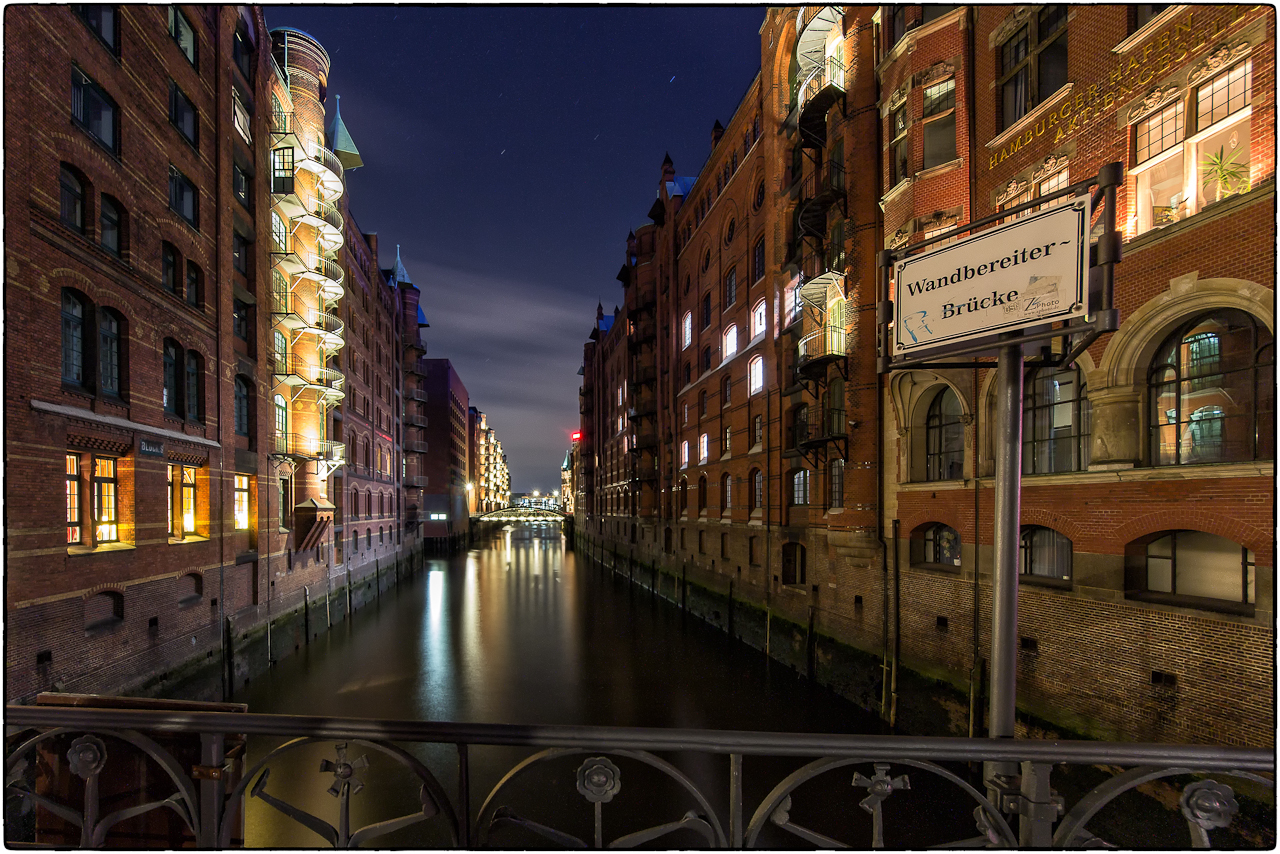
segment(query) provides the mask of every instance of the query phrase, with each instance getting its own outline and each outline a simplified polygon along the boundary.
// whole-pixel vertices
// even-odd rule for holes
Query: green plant
[[[1248,164],[1234,161],[1239,150],[1224,155],[1224,148],[1220,147],[1217,153],[1209,155],[1201,161],[1202,185],[1206,190],[1210,184],[1216,182],[1215,201],[1221,200],[1225,189],[1228,194],[1248,187]]]

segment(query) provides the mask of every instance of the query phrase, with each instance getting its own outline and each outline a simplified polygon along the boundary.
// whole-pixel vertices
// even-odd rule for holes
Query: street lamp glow
[[[467,492],[468,491],[472,491],[474,488],[474,483],[469,481],[466,485]]]

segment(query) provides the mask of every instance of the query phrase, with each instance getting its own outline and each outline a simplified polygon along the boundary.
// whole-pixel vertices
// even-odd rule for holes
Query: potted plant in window
[[[1239,149],[1224,155],[1224,147],[1220,147],[1216,154],[1210,154],[1201,161],[1202,186],[1207,190],[1210,184],[1216,183],[1214,202],[1221,201],[1222,197],[1248,188],[1248,173],[1249,167],[1247,163],[1237,163],[1235,159]]]

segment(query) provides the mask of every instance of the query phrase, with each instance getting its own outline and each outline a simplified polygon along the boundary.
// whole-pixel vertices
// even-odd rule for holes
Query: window
[[[750,476],[752,486],[751,488],[749,508],[753,511],[762,509],[764,505],[763,484],[763,472],[759,469],[753,469]]]
[[[249,337],[249,315],[250,309],[248,305],[240,300],[233,298],[233,313],[232,318],[233,334],[238,338],[242,340],[248,341]]]
[[[722,510],[726,512],[731,509],[731,498],[732,476],[726,473],[721,477],[721,502]],[[722,547],[722,556],[725,551]]]
[[[956,135],[955,80],[953,78],[924,88],[923,133],[923,167],[927,168],[956,160]]]
[[[114,5],[84,4],[77,4],[72,6],[73,11],[113,54],[118,54],[119,47],[118,43],[117,10]]]
[[[1020,577],[1053,579],[1069,582],[1071,578],[1072,560],[1072,542],[1060,533],[1051,529],[1035,526],[1026,526],[1022,530],[1020,541]]]
[[[1274,459],[1275,401],[1274,370],[1274,342],[1271,333],[1244,312],[1224,309],[1190,320],[1172,333],[1157,352],[1148,376],[1151,464],[1156,466]]]
[[[844,484],[845,462],[842,458],[831,462],[828,468],[828,508],[844,508]]]
[[[692,344],[692,316],[691,312],[686,312],[683,317],[682,322],[682,349],[686,349]]]
[[[753,445],[761,445],[763,440],[763,417],[760,415],[756,415],[753,420],[752,437],[753,435]]]
[[[710,346],[702,348],[701,371],[705,372],[710,370],[712,366],[712,354]]]
[[[198,146],[198,122],[196,110],[192,102],[172,80],[170,86],[170,121],[178,130],[183,137],[193,146]]]
[[[113,255],[120,256],[122,251],[122,241],[121,236],[122,216],[120,207],[112,198],[104,194],[100,199],[100,245]]]
[[[791,505],[807,505],[809,502],[809,492],[810,474],[808,470],[802,469],[795,471],[792,475]]]
[[[757,282],[764,278],[765,274],[765,241],[763,236],[758,239],[753,248],[752,255],[752,281]]]
[[[242,24],[234,32],[232,45],[233,60],[246,80],[252,81],[253,75],[254,46],[246,26]]]
[[[891,135],[892,139],[890,152],[891,186],[895,186],[910,175],[910,165],[911,155],[910,138],[907,133],[909,127],[908,122],[908,109],[905,105],[894,111],[891,117]],[[952,124],[954,131],[954,118]],[[952,97],[954,101],[954,92]]]
[[[708,406],[707,407],[708,397],[706,390],[700,391],[698,397],[698,410],[699,422],[703,418],[707,416]]]
[[[698,444],[699,464],[705,464],[709,458],[709,442],[707,433],[702,433],[699,437]]]
[[[732,426],[727,424],[724,426],[723,441],[723,447],[722,454],[727,455],[731,452],[731,446]]]
[[[78,176],[67,166],[63,165],[60,170],[59,182],[60,186],[60,218],[63,224],[81,233],[85,232],[84,201],[84,185]]]
[[[232,257],[233,267],[236,271],[247,275],[248,267],[248,257],[250,253],[249,242],[245,237],[238,233],[233,233],[232,238]]]
[[[951,527],[941,523],[935,523],[925,526],[919,538],[912,541],[912,562],[955,567],[961,567],[961,542],[958,533]]]
[[[1023,474],[1082,471],[1088,468],[1091,406],[1085,394],[1084,382],[1078,370],[1043,368],[1029,377],[1024,396],[1023,439]]]
[[[736,325],[730,325],[726,330],[723,337],[723,359],[727,360],[737,353],[737,336],[738,331]]]
[[[193,183],[177,169],[170,164],[169,173],[169,205],[172,210],[180,215],[194,228],[199,228],[198,205],[198,193]]]
[[[729,375],[723,378],[721,394],[722,400],[722,408],[730,406],[731,400],[732,379]]]
[[[85,303],[81,298],[65,288],[62,292],[61,320],[62,324],[62,381],[75,385],[84,385],[85,381],[84,369],[85,355],[84,324],[85,312]]]
[[[1179,100],[1139,121],[1136,127],[1136,162],[1140,164],[1166,151],[1181,141],[1183,135],[1185,106],[1183,99]]]
[[[250,433],[250,401],[252,396],[250,383],[242,376],[236,376],[234,387],[234,409],[235,431],[238,435],[248,437]]]
[[[687,468],[689,461],[689,444],[687,440],[683,440],[681,443],[681,468]]]
[[[1000,46],[999,70],[1000,76],[1002,129],[1010,127],[1034,107],[1059,90],[1067,81],[1067,8],[1061,5],[1041,7],[1036,15],[1020,28]]]
[[[114,153],[118,153],[118,129],[116,104],[97,83],[93,81],[77,68],[72,67],[72,116],[74,121],[104,146]]]
[[[935,481],[959,479],[963,476],[964,437],[964,425],[961,419],[960,402],[954,390],[948,387],[936,395],[929,407],[926,422],[926,480]]]
[[[756,303],[752,313],[752,320],[751,333],[753,339],[765,333],[767,325],[767,308],[766,301],[762,299]]]
[[[203,360],[195,350],[187,351],[185,363],[185,404],[186,418],[191,421],[203,421]]]
[[[201,301],[202,272],[200,268],[195,262],[188,260],[186,264],[185,299],[190,306],[199,306]]]
[[[237,164],[233,164],[232,174],[233,180],[233,192],[239,202],[247,209],[251,207],[251,181],[247,173]]]
[[[724,241],[726,246],[730,245],[736,232],[736,219],[731,218],[726,229]],[[734,167],[736,170],[736,154],[734,155],[735,161]]]
[[[736,268],[732,268],[725,277],[724,290],[724,301],[722,307],[722,312],[736,302],[737,290],[737,285]]]
[[[187,535],[195,533],[196,496],[196,468],[172,463],[167,466],[169,492],[168,496],[169,516],[169,533],[172,538],[183,539]]]
[[[93,460],[93,521],[96,541],[101,543],[118,542],[117,497],[116,460],[111,458],[95,458]]]
[[[1197,179],[1197,207],[1201,209],[1227,195],[1249,189],[1250,183],[1250,128],[1245,111],[1251,104],[1252,73],[1250,60],[1246,60],[1198,87],[1196,94],[1197,112],[1197,141],[1190,155],[1194,159]]]
[[[703,295],[701,306],[701,322],[700,329],[706,329],[710,326],[711,320],[711,297],[709,292]]]
[[[109,308],[102,311],[99,326],[99,369],[100,391],[108,395],[119,396],[121,389],[120,381],[121,377],[120,316]]]
[[[172,339],[165,339],[163,353],[163,408],[166,414],[178,415],[180,411],[179,404],[179,392],[178,373],[181,356],[181,349]]]
[[[197,44],[194,32],[186,18],[180,10],[171,5],[168,10],[170,36],[174,38],[183,54],[193,66],[198,66]]]
[[[706,476],[700,476],[697,487],[698,495],[698,501],[697,508],[700,513],[706,510],[708,505],[708,482]],[[700,530],[699,535],[699,551],[702,551],[702,533]]]
[[[233,121],[234,127],[247,145],[252,145],[251,118],[249,110],[246,106],[244,100],[238,91],[233,89],[232,93]]]
[[[1068,186],[1068,169],[1062,169],[1039,181],[1037,188],[1037,196],[1042,198],[1064,189]],[[1042,209],[1058,205],[1067,201],[1068,197],[1064,196],[1040,206]]]
[[[271,193],[276,194],[290,194],[294,192],[294,154],[292,146],[272,150],[271,159],[272,167],[271,182]]]
[[[1255,559],[1252,551],[1223,537],[1192,530],[1176,530],[1155,535],[1136,556],[1138,565],[1137,592],[1163,594],[1160,599],[1186,599],[1188,604],[1212,607],[1220,603],[1254,604],[1256,592]],[[1128,559],[1131,565],[1135,562],[1132,554]]]
[[[66,540],[69,545],[82,543],[81,505],[80,500],[80,458],[78,454],[68,452],[65,456],[66,519]]]
[[[762,356],[754,356],[749,363],[748,376],[750,393],[754,395],[764,389],[764,365]]]
[[[179,266],[177,249],[169,242],[162,242],[162,284],[165,289],[175,295],[179,293],[178,270]]]

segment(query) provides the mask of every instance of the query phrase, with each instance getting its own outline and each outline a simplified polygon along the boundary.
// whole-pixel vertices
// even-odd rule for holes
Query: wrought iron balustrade
[[[1244,800],[1249,822],[1261,820],[1259,846],[1274,845],[1274,751],[1214,746],[999,739],[802,734],[706,730],[448,723],[214,712],[182,712],[54,706],[8,706],[5,776],[10,818],[33,808],[64,832],[60,845],[110,846],[113,827],[155,810],[170,810],[198,848],[228,848],[239,835],[246,809],[272,810],[299,824],[301,846],[315,835],[337,848],[377,841],[402,847],[633,847],[660,840],[663,847],[900,847],[1098,847],[1109,843],[1095,832],[1118,826],[1104,811],[1125,813],[1138,787],[1162,784],[1185,835],[1176,840],[1157,840],[1151,827],[1137,828],[1150,845],[1208,847],[1212,832],[1232,826]],[[103,801],[103,784],[130,772],[148,778],[144,802]],[[200,765],[185,765],[155,739],[181,733],[195,736],[201,746]],[[223,752],[240,734],[273,745],[251,764]],[[966,763],[1001,762],[1015,774],[982,783]],[[1063,764],[1082,771],[1068,788],[1085,792],[1068,803],[1050,787],[1068,773]],[[485,766],[494,783],[473,772]]]

